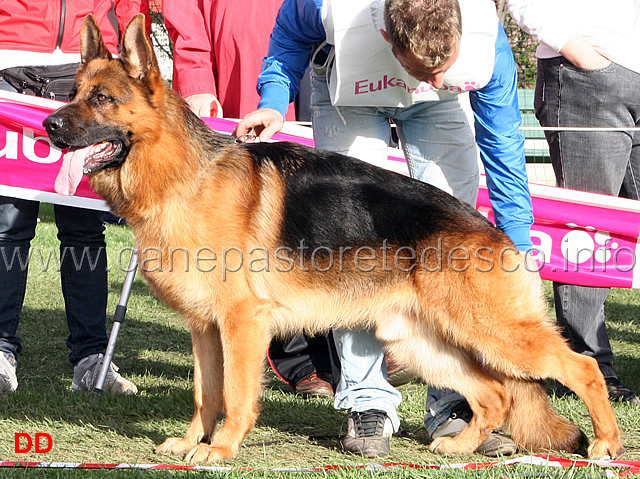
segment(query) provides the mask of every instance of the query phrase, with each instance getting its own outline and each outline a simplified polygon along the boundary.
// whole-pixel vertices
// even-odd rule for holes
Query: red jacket
[[[162,11],[168,32],[174,44],[173,88],[183,97],[204,93],[210,93],[216,96],[222,105],[224,116],[228,118],[241,118],[256,109],[260,98],[256,90],[257,80],[261,70],[263,57],[267,54],[270,36],[277,13],[283,0],[163,0]],[[293,120],[292,107],[286,117]]]
[[[112,53],[117,53],[118,39],[131,18],[138,13],[147,13],[147,26],[150,27],[149,0],[67,0],[0,0],[0,50],[16,50],[49,53],[53,52],[58,45],[64,53],[79,53],[80,36],[83,19],[88,13],[93,13],[101,29],[105,43]],[[121,30],[111,22],[110,14]],[[113,2],[116,10],[111,12]]]

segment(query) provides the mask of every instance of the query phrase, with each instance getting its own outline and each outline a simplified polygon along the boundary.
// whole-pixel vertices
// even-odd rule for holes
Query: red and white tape
[[[603,460],[599,461],[581,460],[573,460],[547,455],[531,455],[498,462],[447,464],[429,464],[425,465],[404,463],[371,463],[356,465],[330,465],[306,468],[286,468],[268,469],[196,465],[154,464],[128,464],[90,463],[38,462],[0,461],[0,468],[40,468],[63,469],[124,469],[147,470],[180,470],[214,472],[289,472],[298,473],[311,472],[316,473],[343,470],[358,470],[382,472],[391,472],[398,469],[452,469],[481,470],[520,464],[531,465],[545,467],[570,468],[591,467],[605,468],[608,477],[627,477],[640,475],[640,461]]]

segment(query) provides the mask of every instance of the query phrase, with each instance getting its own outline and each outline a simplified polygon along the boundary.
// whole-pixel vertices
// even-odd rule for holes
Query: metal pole
[[[119,303],[115,310],[112,328],[99,373],[95,383],[94,392],[99,393],[103,393],[103,388],[107,373],[113,357],[115,346],[121,325],[125,317],[127,309],[127,304],[137,269],[138,263],[138,256],[137,247],[134,247],[120,297]]]

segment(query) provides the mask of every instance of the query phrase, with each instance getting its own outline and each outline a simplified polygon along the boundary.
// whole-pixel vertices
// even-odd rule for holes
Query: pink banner
[[[586,286],[601,286],[631,288],[640,288],[636,255],[640,233],[640,202],[631,200],[534,184],[530,184],[535,222],[532,228],[531,235],[534,248],[532,255],[539,265],[541,278]],[[492,214],[486,186],[480,188],[477,208],[492,221]]]
[[[530,253],[539,265],[541,276],[546,279],[589,286],[640,288],[640,276],[637,272],[636,253],[640,236],[640,202],[603,195],[575,191],[530,183],[535,221],[532,231],[532,239],[535,249]],[[105,204],[91,189],[85,177],[74,197],[61,197],[53,191],[54,181],[60,167],[61,151],[52,146],[42,125],[44,118],[62,103],[0,91],[0,194],[41,201],[98,209],[108,209]],[[288,123],[286,130],[273,138],[278,141],[293,141],[313,146],[311,128]],[[399,150],[391,150],[386,168],[407,175],[406,165]],[[236,124],[234,120],[206,118],[205,122],[214,130],[231,134]],[[478,210],[492,220],[493,218],[486,185],[481,184],[477,206]]]
[[[61,165],[62,152],[51,144],[42,123],[49,114],[64,103],[6,92],[0,92],[0,194],[28,199],[88,208],[109,210],[103,200],[90,188],[87,178],[83,178],[75,197],[63,197],[54,193],[54,182]]]

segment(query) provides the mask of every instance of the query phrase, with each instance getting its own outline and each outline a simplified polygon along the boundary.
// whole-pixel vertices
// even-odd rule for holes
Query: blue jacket
[[[517,93],[517,71],[513,55],[504,30],[500,24],[496,44],[496,54],[493,75],[488,84],[481,89],[470,92],[470,100],[475,119],[476,140],[485,169],[489,194],[491,200],[497,226],[509,236],[519,249],[524,251],[531,247],[530,228],[533,222],[531,200],[527,182],[524,149],[524,138],[519,130],[521,122]],[[272,108],[284,115],[288,104],[294,100],[299,88],[299,82],[309,64],[315,47],[326,40],[321,14],[323,0],[285,0],[278,15],[271,37],[268,55],[263,61],[263,69],[258,81],[258,91],[261,97],[259,108]]]

